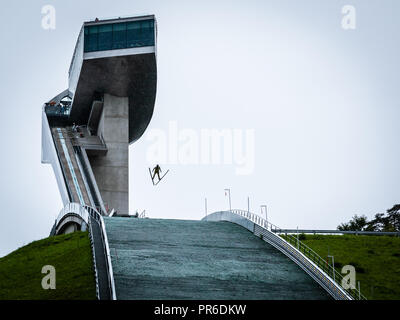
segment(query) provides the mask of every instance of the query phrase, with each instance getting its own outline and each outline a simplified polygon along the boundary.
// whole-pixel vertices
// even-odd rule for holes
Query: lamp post
[[[225,195],[228,191],[229,199],[229,211],[232,211],[231,200],[231,192],[229,188],[228,189],[224,189],[225,193]]]
[[[265,212],[265,218],[268,223],[267,209],[267,205],[262,205],[260,206],[261,208],[261,216],[263,213],[263,208]]]
[[[333,275],[333,279],[335,283],[335,273],[334,260],[334,256],[330,255],[327,255],[329,256],[327,257],[332,259],[332,263]]]
[[[207,220],[208,211],[207,213],[207,198],[205,198],[205,214]]]

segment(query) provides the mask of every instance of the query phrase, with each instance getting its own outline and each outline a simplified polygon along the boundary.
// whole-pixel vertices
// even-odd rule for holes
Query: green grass
[[[52,237],[35,242],[23,247],[0,259],[0,300],[54,300],[63,299],[67,300],[84,299],[96,299],[95,278],[93,269],[91,249],[87,232],[75,232],[77,233]],[[42,280],[45,275],[41,273],[43,265],[51,265],[55,267],[56,271],[56,290],[44,290],[41,285]]]
[[[368,299],[385,300],[400,299],[400,237],[378,236],[361,236],[345,235],[341,236],[321,235],[306,235],[304,240],[300,240],[326,260],[328,254],[334,256],[336,269],[340,274],[341,268],[345,265],[353,265],[356,269],[356,276],[361,285],[361,291]]]

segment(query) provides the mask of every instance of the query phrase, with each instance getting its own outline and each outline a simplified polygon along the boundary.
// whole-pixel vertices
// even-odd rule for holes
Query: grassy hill
[[[95,299],[95,282],[90,245],[87,232],[79,232],[71,234],[52,237],[31,243],[0,259],[0,300],[43,299],[43,300],[62,299],[68,300],[75,299]],[[328,255],[334,255],[336,268],[339,273],[343,265],[351,264],[356,267],[357,279],[361,281],[361,291],[369,299],[400,299],[400,238],[383,236],[358,236],[302,235],[303,242],[324,258]],[[53,265],[56,270],[56,290],[43,290],[41,286],[42,279],[45,275],[41,273],[43,265]]]
[[[92,257],[90,244],[87,232],[75,232],[77,233],[52,237],[35,242],[23,247],[0,259],[0,300],[32,300],[41,299],[45,300],[64,299],[68,300],[75,299],[96,299],[95,279],[92,262]],[[42,289],[41,282],[45,274],[40,273],[44,265],[51,265],[55,267],[56,271],[56,290],[46,290]]]
[[[356,269],[356,275],[357,279],[361,284],[361,292],[369,299],[384,300],[395,299],[400,299],[400,237],[378,236],[365,236],[345,235],[341,236],[321,235],[300,235],[306,240],[300,240],[319,254],[321,257],[326,258],[328,254],[334,256],[336,269],[339,273],[344,265],[353,265]]]

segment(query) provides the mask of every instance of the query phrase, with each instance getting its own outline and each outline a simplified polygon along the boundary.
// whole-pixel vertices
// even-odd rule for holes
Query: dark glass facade
[[[84,52],[102,51],[107,50],[130,48],[148,46],[154,46],[155,42],[154,20],[142,20],[140,21],[136,21],[101,25],[85,26],[84,31]]]

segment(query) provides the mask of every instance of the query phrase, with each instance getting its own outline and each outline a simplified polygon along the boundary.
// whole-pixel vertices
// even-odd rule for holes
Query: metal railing
[[[395,232],[373,231],[352,231],[330,230],[324,230],[302,229],[273,229],[272,232],[277,233],[290,233],[295,234],[293,233],[316,234],[340,234],[344,235],[348,234],[353,235],[361,235],[382,236],[396,236],[400,237],[400,232]]]
[[[96,297],[99,301],[101,299],[100,295],[99,282],[98,270],[97,266],[96,257],[95,251],[93,234],[92,225],[93,224],[89,223],[89,238],[91,247],[92,255],[92,260],[94,269],[95,277],[96,295]]]
[[[111,256],[104,221],[99,211],[89,206],[82,206],[78,203],[68,203],[60,212],[56,220],[52,230],[51,235],[55,235],[61,223],[62,224],[71,217],[78,216],[88,227],[95,275],[96,287],[96,295],[99,300],[107,299],[116,300],[116,295]]]
[[[45,108],[45,113],[50,116],[67,117],[70,115],[71,108],[70,105],[64,105],[58,104],[60,105],[46,105]]]
[[[58,226],[61,220],[68,214],[74,214],[78,216],[87,224],[88,224],[89,215],[86,209],[79,204],[80,203],[75,203],[71,202],[66,205],[65,206],[60,212],[56,220],[56,226]]]
[[[282,239],[284,239],[299,251],[309,258],[312,261],[329,276],[331,279],[342,287],[343,275],[337,271],[334,267],[316,253],[310,248],[302,242],[296,237],[289,234],[285,234]],[[357,288],[352,289],[347,289],[346,292],[350,294],[354,300],[366,300],[366,299]]]
[[[89,206],[83,207],[86,209],[89,215],[93,219],[89,219],[90,229],[93,235],[92,224],[93,222],[97,224],[100,230],[103,252],[105,259],[108,286],[109,290],[110,300],[116,300],[116,296],[115,285],[111,260],[111,255],[109,247],[108,240],[105,228],[105,224],[103,218],[99,212],[95,209]],[[96,267],[96,284],[97,295],[98,299],[101,299],[100,294],[98,275],[98,271]],[[92,249],[94,257],[94,265],[96,266],[96,261],[94,243],[94,237],[91,238],[92,244]]]
[[[268,236],[272,241],[274,236],[285,242],[289,245],[292,252],[296,251],[307,258],[326,275],[329,279],[335,283],[354,300],[367,300],[365,296],[356,288],[352,289],[346,289],[342,287],[343,276],[333,268],[334,267],[321,257],[312,249],[300,241],[297,237],[288,234],[283,237],[278,236],[273,231],[282,229],[280,228],[254,213],[238,209],[229,211],[247,219],[259,226],[268,232]],[[280,242],[277,238],[276,241]]]

